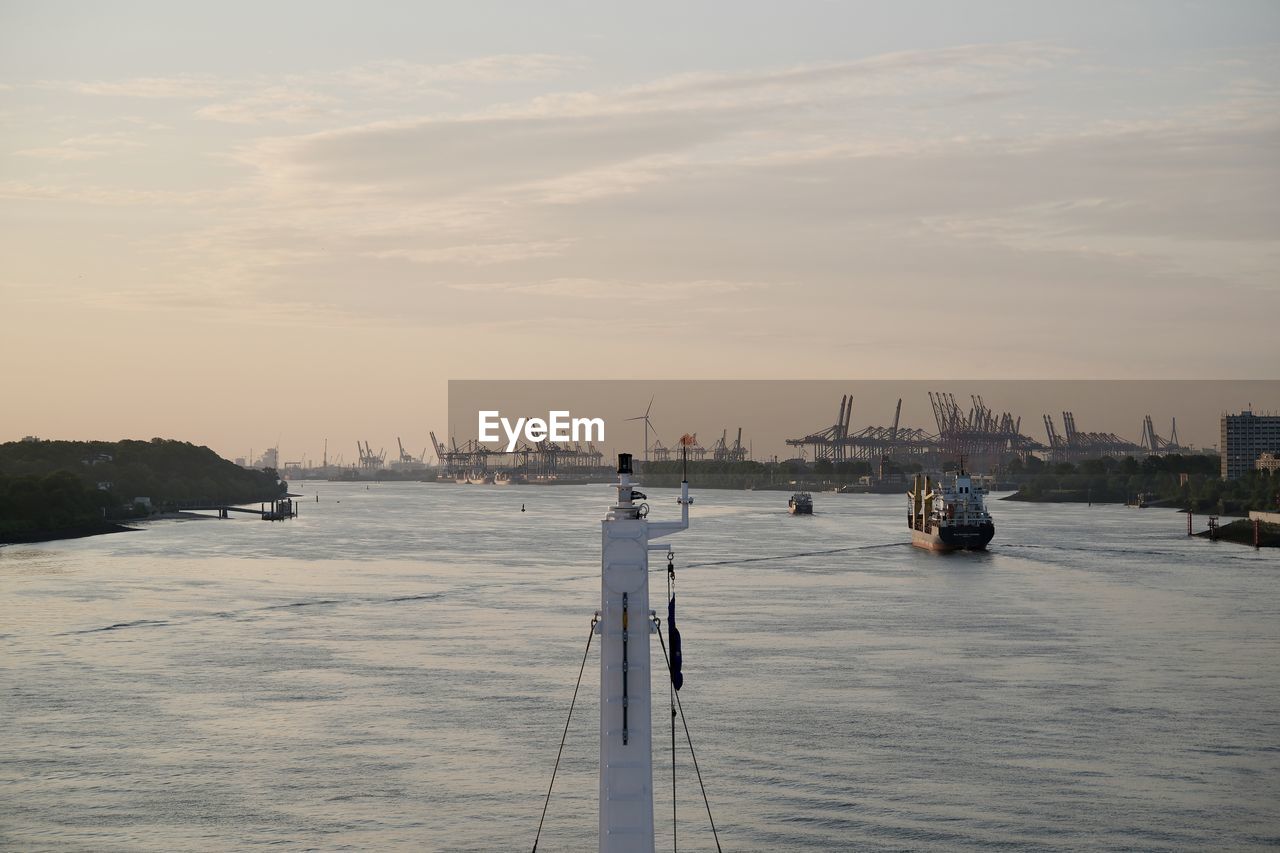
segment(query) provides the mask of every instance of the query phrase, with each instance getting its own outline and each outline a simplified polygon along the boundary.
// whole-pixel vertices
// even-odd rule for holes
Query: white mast
[[[651,540],[688,528],[688,481],[681,485],[681,521],[648,522],[648,505],[634,503],[645,495],[633,491],[631,454],[619,454],[618,500],[602,522],[602,585],[600,619],[596,629],[601,638],[599,811],[599,853],[653,853],[655,844],[653,806],[650,635],[653,626],[649,604],[648,551],[668,549],[665,544],[651,545]]]

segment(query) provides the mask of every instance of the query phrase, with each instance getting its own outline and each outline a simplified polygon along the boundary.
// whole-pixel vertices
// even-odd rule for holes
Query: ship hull
[[[810,515],[814,513],[811,505],[802,507],[800,506],[793,505],[788,508],[791,515]]]
[[[959,550],[984,550],[994,535],[994,524],[980,524],[963,526],[955,525],[938,528],[928,532],[912,529],[912,545],[926,549],[944,552]]]

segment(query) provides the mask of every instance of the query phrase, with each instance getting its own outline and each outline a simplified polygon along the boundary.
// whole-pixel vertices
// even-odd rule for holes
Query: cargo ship
[[[915,475],[912,491],[906,493],[909,499],[908,526],[912,533],[912,545],[936,551],[983,550],[994,536],[994,525],[985,505],[986,489],[974,484],[970,475],[961,468],[950,485],[934,484],[927,475]]]
[[[805,514],[813,514],[813,508],[812,498],[810,494],[805,492],[799,492],[793,494],[788,502],[788,508],[790,513],[794,515]]]

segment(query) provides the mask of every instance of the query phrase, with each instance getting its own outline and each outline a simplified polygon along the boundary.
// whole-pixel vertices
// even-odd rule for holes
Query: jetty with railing
[[[202,512],[209,511],[216,512],[218,518],[226,519],[233,512],[259,515],[262,520],[277,521],[298,517],[298,504],[293,501],[291,495],[268,502],[260,503],[259,508],[231,505],[219,502],[193,501],[176,503],[175,508],[181,512]]]

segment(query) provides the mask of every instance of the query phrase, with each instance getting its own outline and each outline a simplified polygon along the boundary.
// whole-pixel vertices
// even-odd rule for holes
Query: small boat
[[[813,513],[813,507],[812,496],[806,492],[797,492],[792,495],[788,502],[788,507],[790,514],[796,515]]]

